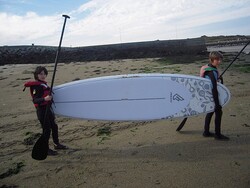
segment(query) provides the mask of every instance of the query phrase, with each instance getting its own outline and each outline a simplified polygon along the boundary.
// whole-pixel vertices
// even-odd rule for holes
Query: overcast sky
[[[5,45],[31,45],[32,43],[36,45],[50,45],[57,46],[59,42],[61,32],[64,19],[61,14],[67,14],[72,18],[67,21],[63,42],[63,46],[84,46],[108,44],[158,40],[181,39],[199,37],[203,35],[211,36],[220,35],[250,35],[250,0],[151,0],[0,0],[0,46]]]

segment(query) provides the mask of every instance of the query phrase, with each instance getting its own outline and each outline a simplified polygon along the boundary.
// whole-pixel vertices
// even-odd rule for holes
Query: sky
[[[9,45],[43,45],[58,46],[64,20],[63,14],[69,15],[71,18],[67,20],[62,46],[74,47],[135,42],[192,38],[203,36],[232,35],[250,35],[250,0],[150,0],[50,0],[0,0],[0,46]]]

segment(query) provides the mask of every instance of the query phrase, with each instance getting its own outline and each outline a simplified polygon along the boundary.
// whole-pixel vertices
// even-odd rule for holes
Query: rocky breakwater
[[[144,42],[130,43],[126,43],[107,45],[96,46],[82,47],[62,47],[59,62],[63,62],[65,63],[69,62],[90,61],[99,61],[119,59],[147,58],[162,57],[181,55],[197,55],[202,54],[206,52],[206,47],[204,38],[194,38],[192,39],[172,40],[154,41]],[[38,46],[33,45],[29,46],[4,46],[0,47],[0,65],[11,64],[33,64],[54,63],[57,47],[45,46]]]

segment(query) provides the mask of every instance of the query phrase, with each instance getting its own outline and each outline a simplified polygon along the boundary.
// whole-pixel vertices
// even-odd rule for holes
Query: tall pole
[[[59,55],[61,50],[61,46],[63,37],[66,24],[67,19],[69,19],[71,18],[67,15],[62,15],[65,19],[64,18],[64,22],[62,31],[59,44],[55,59],[55,62],[53,74],[51,83],[51,87],[50,94],[51,94],[53,88],[55,76],[58,62]]]

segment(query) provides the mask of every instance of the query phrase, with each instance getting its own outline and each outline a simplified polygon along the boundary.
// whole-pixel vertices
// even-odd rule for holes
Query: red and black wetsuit
[[[26,87],[30,87],[30,93],[32,97],[34,105],[36,108],[37,116],[42,126],[43,130],[43,136],[44,134],[46,140],[49,141],[51,130],[52,132],[53,143],[57,144],[59,143],[58,134],[58,127],[56,123],[55,122],[55,117],[53,112],[51,108],[51,102],[44,99],[50,92],[50,87],[46,84],[48,83],[38,80],[36,81],[30,81],[25,83],[24,86]],[[47,104],[48,105],[47,115],[46,112]],[[46,113],[46,118],[45,116]]]

